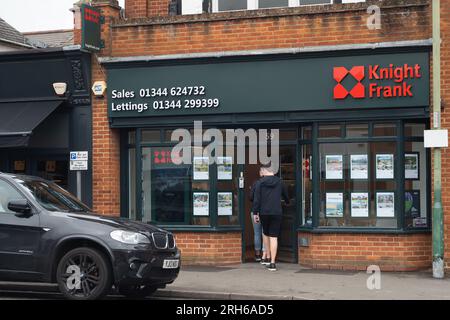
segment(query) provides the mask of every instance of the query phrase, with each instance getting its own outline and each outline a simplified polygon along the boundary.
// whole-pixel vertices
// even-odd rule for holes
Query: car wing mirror
[[[18,199],[14,200],[11,200],[8,204],[8,209],[11,211],[15,212],[17,217],[29,217],[31,214],[32,210],[30,205],[26,199]]]

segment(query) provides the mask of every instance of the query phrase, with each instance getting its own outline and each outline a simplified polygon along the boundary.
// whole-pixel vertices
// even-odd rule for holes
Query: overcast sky
[[[69,29],[73,28],[73,14],[69,10],[77,0],[12,0],[8,1],[4,0],[0,0],[0,17],[21,32],[54,30],[57,29]],[[120,5],[123,6],[124,0],[119,0]]]

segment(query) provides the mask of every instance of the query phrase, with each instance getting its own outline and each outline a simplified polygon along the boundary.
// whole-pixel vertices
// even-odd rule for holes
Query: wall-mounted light
[[[56,94],[56,95],[60,96],[64,96],[67,90],[67,83],[61,82],[56,82],[58,83],[53,83],[53,87]]]

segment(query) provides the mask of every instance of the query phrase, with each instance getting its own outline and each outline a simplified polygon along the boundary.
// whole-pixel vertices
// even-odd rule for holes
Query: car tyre
[[[154,294],[158,288],[154,286],[148,285],[120,285],[118,289],[119,293],[124,296],[131,299],[142,299],[146,297]]]
[[[58,264],[56,277],[59,288],[61,292],[66,298],[74,300],[93,300],[100,299],[106,295],[111,290],[112,282],[112,273],[109,264],[108,258],[101,252],[95,249],[86,247],[80,247],[72,250],[66,253],[61,259]],[[77,285],[77,276],[79,280]]]

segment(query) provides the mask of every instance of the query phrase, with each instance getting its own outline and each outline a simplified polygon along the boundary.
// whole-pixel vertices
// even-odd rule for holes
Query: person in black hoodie
[[[274,173],[270,165],[263,165],[260,170],[260,174],[262,177],[255,183],[253,206],[252,210],[254,215],[254,222],[261,222],[263,231],[263,239],[264,245],[267,251],[267,258],[261,263],[267,265],[270,271],[276,271],[276,266],[275,262],[276,258],[278,243],[278,237],[280,234],[282,215],[281,200],[283,199],[287,205],[289,203],[289,199],[285,185],[282,183],[281,179],[274,175]]]

